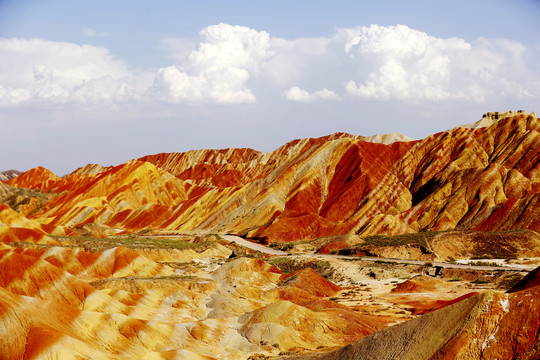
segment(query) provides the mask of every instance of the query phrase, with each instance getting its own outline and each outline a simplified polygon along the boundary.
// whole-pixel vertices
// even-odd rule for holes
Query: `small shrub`
[[[469,262],[469,265],[474,266],[485,266],[496,267],[500,267],[502,266],[495,262],[481,261],[473,261]]]
[[[486,280],[477,279],[473,281],[470,283],[477,284],[487,284],[492,282],[488,280]]]
[[[286,251],[291,250],[294,246],[293,244],[289,243],[272,243],[268,246],[271,248],[282,251]]]
[[[270,264],[276,267],[284,274],[292,273],[293,272],[303,268],[296,260],[289,257],[276,257],[266,261]]]
[[[522,275],[518,273],[513,273],[504,276],[500,279],[499,286],[501,288],[506,290],[511,288],[524,277]]]

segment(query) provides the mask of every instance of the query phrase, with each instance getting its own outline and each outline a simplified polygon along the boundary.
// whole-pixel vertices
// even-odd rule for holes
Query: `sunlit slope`
[[[41,222],[76,227],[89,223],[96,223],[116,227],[131,229],[154,225],[153,221],[156,216],[160,220],[170,215],[173,208],[187,199],[187,190],[190,186],[149,163],[136,161],[132,161],[98,174],[77,177],[73,183],[61,188],[62,192],[58,196],[48,203],[40,217]]]
[[[176,270],[148,259],[131,250],[119,247],[99,253],[90,253],[77,248],[51,247],[45,250],[13,248],[0,249],[0,319],[0,338],[11,340],[0,349],[0,359],[92,358],[107,359],[151,358],[156,359],[245,359],[254,354],[276,355],[280,352],[343,345],[388,326],[393,319],[377,316],[360,315],[348,308],[323,298],[338,292],[338,287],[310,269],[286,276],[276,268],[260,260],[239,258],[222,266],[215,272],[198,277],[178,275]]]

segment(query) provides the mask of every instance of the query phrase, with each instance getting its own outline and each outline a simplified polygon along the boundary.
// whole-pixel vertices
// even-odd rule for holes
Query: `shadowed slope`
[[[538,286],[540,286],[540,267],[539,267],[531,271],[511,288],[506,292],[508,293],[512,293],[527,289]]]

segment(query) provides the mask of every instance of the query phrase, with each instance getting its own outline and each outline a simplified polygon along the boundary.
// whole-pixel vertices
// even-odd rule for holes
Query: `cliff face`
[[[457,127],[422,140],[385,144],[365,141],[370,139],[341,133],[315,139],[294,140],[268,154],[249,149],[207,150],[151,155],[114,167],[86,166],[61,179],[43,168],[33,169],[7,182],[10,186],[34,189],[60,194],[31,215],[36,221],[77,228],[89,222],[127,230],[149,228],[182,231],[227,232],[273,241],[295,241],[339,234],[357,233],[362,235],[411,233],[429,230],[467,230],[500,231],[515,229],[539,230],[540,152],[539,121],[534,114],[518,113],[491,115],[481,123],[490,127]]]

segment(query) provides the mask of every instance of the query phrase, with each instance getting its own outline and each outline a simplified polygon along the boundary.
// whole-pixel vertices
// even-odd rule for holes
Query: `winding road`
[[[388,262],[401,264],[420,265],[426,264],[426,261],[409,260],[372,257],[349,256],[343,255],[311,254],[307,253],[303,254],[293,254],[278,250],[254,243],[234,235],[220,235],[222,238],[247,248],[271,255],[282,256],[296,255],[298,256],[323,259],[328,258],[369,261],[374,262]],[[523,272],[533,270],[533,268],[529,268],[505,266],[480,266],[451,263],[431,262],[431,267],[437,267],[457,269],[466,269],[484,271],[518,271]]]

